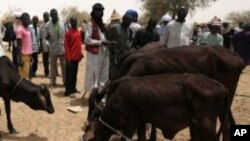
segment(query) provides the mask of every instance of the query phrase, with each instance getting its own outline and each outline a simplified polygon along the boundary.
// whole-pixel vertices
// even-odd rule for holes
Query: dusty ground
[[[2,140],[5,141],[78,141],[79,136],[83,134],[83,130],[82,129],[86,120],[87,108],[87,100],[81,100],[82,94],[78,94],[76,98],[71,98],[63,96],[64,90],[63,86],[56,88],[49,88],[51,93],[52,99],[55,109],[55,114],[50,115],[45,112],[41,111],[34,111],[22,103],[18,103],[12,102],[12,120],[15,128],[20,132],[14,135],[9,134],[7,128],[3,102],[0,100],[2,112],[0,126],[0,131],[3,135]],[[238,124],[250,124],[250,86],[249,88],[250,80],[250,66],[244,70],[241,76],[240,81],[238,85],[236,96],[234,100],[232,109],[235,117]],[[37,71],[38,77],[33,79],[32,78],[32,82],[39,84],[43,83],[49,86],[49,79],[44,77],[43,73],[43,69],[41,61],[41,54],[40,57],[38,72]],[[83,91],[84,78],[85,66],[85,57],[81,62],[79,66],[79,70],[77,88],[78,90]],[[184,141],[189,139],[188,128],[178,134],[174,140],[179,141]],[[67,107],[72,106],[78,106],[78,105],[85,109],[83,112],[77,113],[72,113],[67,110]],[[61,77],[57,77],[57,83],[62,85]],[[157,140],[164,141],[164,140],[160,134]],[[7,55],[10,56],[10,53],[7,52]]]

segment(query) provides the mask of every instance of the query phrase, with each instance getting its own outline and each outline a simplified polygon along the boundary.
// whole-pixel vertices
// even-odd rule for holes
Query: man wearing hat
[[[86,25],[85,39],[84,41],[86,45],[86,54],[87,58],[86,63],[86,72],[84,90],[85,88],[84,96],[87,92],[91,92],[93,88],[97,88],[100,89],[108,81],[109,63],[109,57],[108,50],[105,46],[109,45],[110,43],[111,42],[107,41],[105,36],[106,28],[102,20],[104,7],[101,3],[97,3],[93,5],[91,14],[91,18],[90,22]]]
[[[219,33],[221,29],[221,23],[217,22],[213,23],[212,23],[210,27],[210,32],[204,32],[198,40],[197,43],[199,45],[214,45],[223,46],[223,36]]]

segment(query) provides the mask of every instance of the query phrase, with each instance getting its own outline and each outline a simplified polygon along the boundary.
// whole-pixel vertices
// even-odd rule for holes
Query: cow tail
[[[223,135],[223,138],[225,138],[225,134],[228,134],[223,131],[230,129],[226,127],[230,126],[229,125],[229,120],[230,104],[229,94],[228,90],[226,90],[226,94],[225,101],[224,110],[222,111],[224,111],[222,115],[219,115],[220,121],[221,122],[219,130],[217,134],[218,141],[221,134]]]

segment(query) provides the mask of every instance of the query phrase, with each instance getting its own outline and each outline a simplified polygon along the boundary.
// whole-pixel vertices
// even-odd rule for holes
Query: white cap
[[[214,22],[210,25],[215,26],[221,27],[222,23],[220,22]]]
[[[14,12],[15,19],[16,18],[20,18],[22,13],[23,12]]]
[[[172,17],[167,14],[165,15],[161,18],[161,22],[168,21],[168,22],[172,21]]]

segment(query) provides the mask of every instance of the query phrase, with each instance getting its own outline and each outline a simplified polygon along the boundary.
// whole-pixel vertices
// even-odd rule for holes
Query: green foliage
[[[250,11],[242,11],[238,12],[232,12],[228,14],[227,13],[226,19],[230,21],[235,24],[239,23],[240,22],[244,22],[242,23],[249,22],[250,22]]]
[[[89,18],[89,13],[88,13],[85,11],[79,11],[77,7],[73,6],[68,6],[70,7],[66,7],[61,10],[61,15],[62,15],[64,20],[67,21],[71,18],[69,17],[76,16],[78,20],[78,25],[80,25],[84,19],[85,20],[87,21]]]
[[[189,10],[190,11],[196,10],[194,9],[198,7],[203,7],[207,6],[212,2],[217,1],[215,0],[141,0],[143,3],[143,7],[145,10],[145,14],[149,17],[155,17],[159,19],[166,13],[168,13],[172,15],[172,17],[175,17],[177,12],[178,7],[182,6],[186,6]]]

